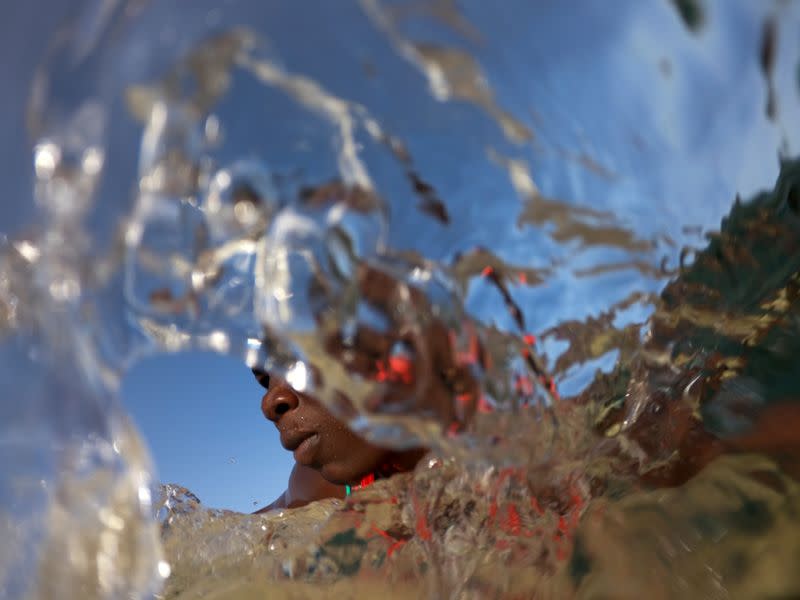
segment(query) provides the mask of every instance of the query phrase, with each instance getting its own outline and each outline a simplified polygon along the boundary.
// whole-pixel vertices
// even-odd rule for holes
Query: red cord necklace
[[[351,495],[352,491],[359,489],[363,489],[373,483],[376,479],[375,473],[370,473],[361,479],[359,484],[355,486],[345,485],[346,496]]]

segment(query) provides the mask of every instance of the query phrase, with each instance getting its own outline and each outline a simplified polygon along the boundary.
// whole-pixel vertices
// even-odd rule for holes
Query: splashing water
[[[35,202],[36,218],[7,230],[0,246],[0,385],[3,390],[0,451],[0,562],[0,592],[8,598],[229,597],[429,597],[433,598],[754,597],[800,595],[797,449],[800,262],[797,66],[799,7],[786,2],[632,0],[602,7],[585,2],[568,15],[558,3],[404,2],[193,2],[85,2],[53,36],[32,84],[27,122],[33,141],[33,182],[13,199],[20,215]],[[206,508],[187,489],[154,485],[150,461],[115,394],[128,367],[146,354],[200,348],[237,356],[310,392],[359,433],[383,445],[432,449],[414,473],[398,475],[346,498],[255,517]]]

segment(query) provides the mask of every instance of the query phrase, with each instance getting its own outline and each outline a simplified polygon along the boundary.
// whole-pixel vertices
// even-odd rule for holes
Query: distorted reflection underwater
[[[387,598],[787,598],[800,595],[800,374],[800,97],[800,5],[779,0],[626,0],[613,3],[510,2],[371,0],[347,3],[247,1],[115,0],[79,3],[41,21],[41,36],[8,31],[32,80],[9,97],[2,130],[15,132],[23,110],[32,151],[27,173],[14,172],[14,156],[27,150],[19,135],[2,135],[10,202],[0,210],[0,456],[0,596],[12,598],[357,598],[381,595]],[[419,463],[338,498],[252,515],[206,505],[180,481],[164,485],[119,395],[122,380],[147,356],[201,350],[230,356],[312,398],[364,439],[401,456],[427,449]],[[20,12],[33,22],[44,1]],[[209,395],[205,402],[257,402]],[[188,426],[173,417],[162,430]],[[177,406],[199,401],[177,394]]]

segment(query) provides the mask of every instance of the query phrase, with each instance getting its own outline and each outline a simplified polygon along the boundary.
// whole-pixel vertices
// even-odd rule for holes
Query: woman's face
[[[275,379],[260,371],[254,371],[257,380],[267,391],[262,399],[261,408],[265,417],[274,423],[279,432],[282,446],[292,452],[297,463],[317,470],[329,482],[341,485],[358,483],[361,478],[375,471],[393,459],[392,452],[372,445],[355,434],[343,423],[337,419],[317,401],[309,396],[295,391],[283,381]]]

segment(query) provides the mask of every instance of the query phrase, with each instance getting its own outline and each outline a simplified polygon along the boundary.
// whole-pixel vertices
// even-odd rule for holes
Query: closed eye
[[[265,390],[269,390],[270,377],[268,373],[262,370],[258,369],[252,369],[252,372],[257,381]]]

